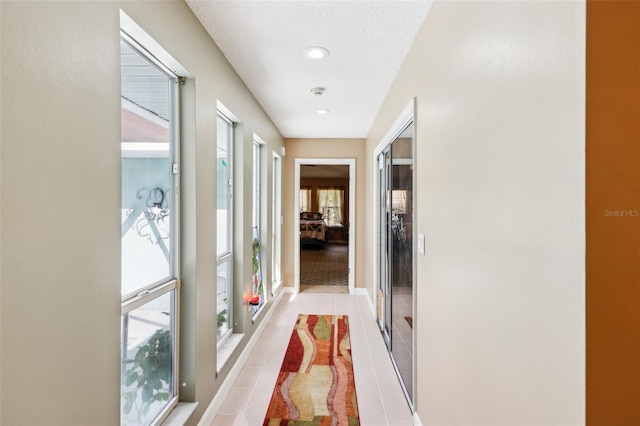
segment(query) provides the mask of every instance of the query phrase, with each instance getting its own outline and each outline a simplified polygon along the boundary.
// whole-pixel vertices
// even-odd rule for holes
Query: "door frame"
[[[378,306],[379,271],[380,263],[380,237],[379,233],[380,225],[380,215],[378,201],[378,195],[380,190],[378,162],[378,158],[388,145],[392,143],[412,121],[414,124],[414,131],[412,147],[413,157],[415,160],[416,132],[416,124],[415,119],[416,113],[416,98],[414,97],[399,115],[375,149],[373,153],[373,172],[372,177],[374,185],[374,195],[372,198],[371,208],[374,214],[372,233],[375,237],[375,253],[373,265],[373,304],[376,316],[376,321],[379,322],[377,305]],[[414,191],[413,198],[415,207],[417,196],[417,191]],[[416,237],[416,227],[414,226],[413,234],[414,242]],[[414,260],[413,274],[415,283],[415,253]],[[415,315],[415,300],[416,292],[414,287],[414,313]],[[414,173],[414,189],[415,187],[415,171]]]
[[[373,298],[376,321],[384,334],[384,326],[381,322],[385,318],[380,318],[378,312],[378,290],[380,286],[380,239],[380,216],[379,195],[380,189],[378,159],[380,155],[406,128],[409,124],[413,122],[412,149],[412,160],[415,168],[417,140],[416,109],[416,98],[414,97],[396,119],[374,150],[372,159],[373,169],[374,194],[371,206],[374,216],[372,233],[375,237],[375,252],[373,266]],[[414,245],[412,251],[413,255],[412,276],[413,274],[412,304],[414,319],[414,324],[412,328],[413,352],[412,378],[413,386],[413,395],[410,399],[403,381],[399,378],[403,391],[412,411],[416,410],[414,402],[418,393],[416,346],[416,326],[418,322],[416,274],[417,267],[416,250],[417,232],[416,217],[414,212],[412,239]],[[414,169],[413,176],[413,201],[414,211],[417,204],[418,193],[416,189],[416,173]],[[394,367],[398,376],[401,376],[393,357],[391,356]]]
[[[295,158],[294,175],[294,210],[293,215],[294,219],[293,223],[294,251],[294,293],[300,293],[300,224],[299,220],[300,202],[299,198],[300,188],[300,173],[302,165],[345,165],[349,166],[349,217],[348,240],[348,260],[349,264],[348,268],[348,288],[349,294],[355,294],[355,256],[356,216],[355,211],[356,189],[356,162],[355,158]]]

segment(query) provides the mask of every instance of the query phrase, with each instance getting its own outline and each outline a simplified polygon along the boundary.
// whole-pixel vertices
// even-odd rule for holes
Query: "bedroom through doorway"
[[[352,178],[355,166],[355,160],[347,159],[296,159],[296,230],[296,273],[296,290],[300,292],[331,293],[353,293],[354,287],[352,275],[353,253],[352,249],[354,209],[354,183]]]

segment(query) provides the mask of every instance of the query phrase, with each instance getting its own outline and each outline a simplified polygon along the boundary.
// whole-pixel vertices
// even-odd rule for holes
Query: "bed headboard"
[[[323,214],[319,212],[301,212],[300,215],[300,219],[305,220],[323,220]]]

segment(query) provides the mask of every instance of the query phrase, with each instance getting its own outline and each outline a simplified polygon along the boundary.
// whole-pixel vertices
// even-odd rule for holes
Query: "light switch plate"
[[[420,233],[418,233],[418,250],[419,254],[424,255],[425,255],[425,235]]]

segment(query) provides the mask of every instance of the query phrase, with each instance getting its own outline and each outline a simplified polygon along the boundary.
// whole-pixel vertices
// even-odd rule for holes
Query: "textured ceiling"
[[[219,1],[185,0],[283,135],[289,138],[361,138],[366,136],[381,105],[431,4],[431,0],[417,1],[398,0],[392,1],[317,1]],[[323,46],[331,52],[329,56],[319,60],[312,60],[303,56],[303,50],[311,46]],[[310,89],[320,86],[327,89],[321,97],[311,94]],[[320,108],[330,109],[330,114],[319,115],[315,111]]]

